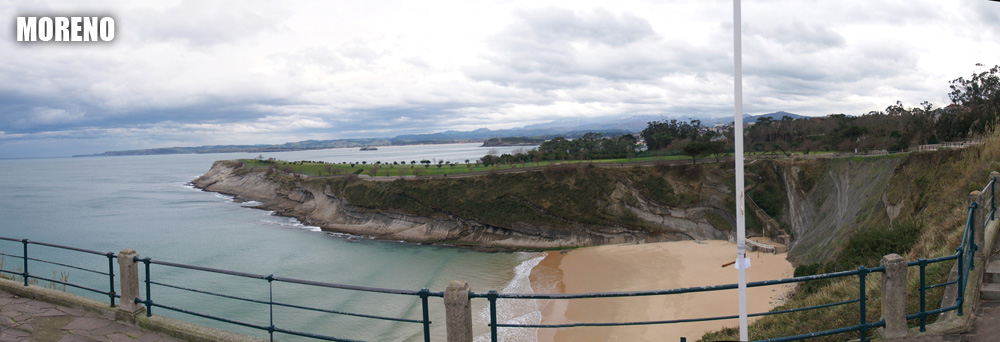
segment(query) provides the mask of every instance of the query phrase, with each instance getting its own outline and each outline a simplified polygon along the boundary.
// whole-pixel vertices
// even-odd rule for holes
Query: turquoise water
[[[289,218],[273,216],[270,212],[252,209],[225,196],[195,189],[187,183],[208,170],[215,160],[258,157],[258,153],[0,160],[0,236],[27,239],[108,252],[131,248],[145,258],[259,274],[383,288],[441,291],[454,279],[468,281],[475,291],[531,292],[525,277],[539,255],[530,253],[483,253],[453,248],[373,240],[317,231]],[[375,294],[274,283],[274,301],[341,311],[417,319],[421,317],[420,303],[417,297]],[[418,340],[422,337],[419,324],[388,322],[288,309],[275,309],[275,326],[361,340],[394,341]],[[319,160],[331,162],[385,162],[427,159],[460,162],[477,159],[489,151],[474,144],[380,147],[378,151],[339,149],[262,154],[284,160]],[[267,305],[249,304],[154,285],[151,297],[158,303],[269,326]],[[267,282],[152,265],[152,280],[267,301],[269,288]],[[28,255],[99,270],[107,270],[107,259],[32,245]],[[155,308],[154,313],[265,338],[260,331]],[[107,277],[69,269],[68,281],[106,290]],[[537,312],[531,307],[506,307],[501,303],[503,321],[536,320]],[[434,340],[443,339],[444,313],[440,298],[430,298]],[[485,333],[484,300],[474,303],[477,333]],[[38,276],[53,276],[54,267],[32,262],[28,268]],[[0,251],[20,256],[21,244],[0,241]],[[69,287],[68,291],[105,301],[107,297]],[[15,270],[19,261],[6,257],[4,269]],[[510,336],[519,340],[529,339],[530,331]],[[276,334],[281,340],[298,340],[295,336]],[[518,147],[496,148],[502,154]]]

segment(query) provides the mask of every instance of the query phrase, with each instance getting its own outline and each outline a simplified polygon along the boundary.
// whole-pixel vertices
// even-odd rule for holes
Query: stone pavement
[[[0,290],[0,342],[17,341],[60,342],[118,341],[171,342],[182,340],[159,333],[153,332],[120,322],[114,321],[114,317],[78,310],[28,298],[22,298]]]

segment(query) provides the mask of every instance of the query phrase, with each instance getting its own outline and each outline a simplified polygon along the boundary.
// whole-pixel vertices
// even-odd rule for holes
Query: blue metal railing
[[[975,217],[976,210],[980,207],[978,203],[974,202],[969,205],[965,228],[960,245],[953,255],[929,259],[920,259],[907,263],[908,267],[915,266],[919,268],[918,306],[918,312],[906,316],[907,320],[918,319],[919,328],[921,332],[926,331],[927,316],[955,310],[958,316],[964,315],[965,294],[970,271],[975,269],[975,255],[979,248],[975,241],[976,222]],[[926,285],[926,265],[944,261],[957,260],[957,276],[955,280],[931,285]],[[926,309],[927,290],[956,284],[957,288],[955,302],[951,305],[928,311]],[[993,177],[981,191],[982,194],[989,194],[988,207],[981,208],[990,210],[981,224],[985,227],[991,221],[995,219],[996,207],[996,194],[995,189],[997,178]]]
[[[425,288],[418,291],[378,288],[330,283],[232,271],[199,266],[188,265],[136,257],[134,261],[143,263],[145,267],[145,300],[136,298],[135,302],[146,306],[146,315],[151,316],[154,307],[250,328],[267,331],[272,341],[276,332],[329,341],[355,342],[359,340],[331,336],[282,328],[275,325],[274,318],[274,307],[280,307],[387,321],[417,324],[422,325],[424,342],[430,342],[430,326],[428,297],[443,297],[443,292],[431,292]],[[422,319],[409,319],[340,311],[279,302],[274,301],[274,282],[280,282],[318,287],[375,293],[413,296],[421,298]],[[153,301],[152,284],[173,289],[231,299],[268,306],[268,324],[264,324],[248,322],[185,309]],[[268,285],[268,300],[254,299],[185,287],[152,280],[151,265],[156,265],[267,281]]]
[[[4,237],[0,237],[1,240],[19,243],[22,245],[22,255],[17,255],[4,253],[0,253],[0,256],[16,258],[22,260],[20,271],[0,269],[0,273],[14,275],[22,278],[24,286],[28,286],[32,280],[40,280],[49,282],[51,284],[58,284],[72,287],[108,296],[110,306],[115,307],[115,298],[120,298],[115,291],[114,259],[116,258],[116,254],[111,252],[102,252],[80,248],[40,242],[23,239],[16,239]],[[108,269],[106,272],[73,265],[36,258],[29,257],[29,245],[37,245],[94,255],[98,255],[106,257],[108,261]],[[38,262],[96,274],[108,277],[109,283],[107,290],[96,289],[91,287],[58,279],[53,279],[31,274],[29,271],[29,261]]]
[[[501,299],[539,299],[560,300],[594,298],[654,296],[736,289],[738,284],[727,284],[711,286],[649,291],[612,292],[569,294],[502,294],[492,291],[485,293],[469,293],[470,298],[485,298],[489,301],[490,313],[491,341],[498,341],[497,328],[562,328],[575,327],[652,325],[697,322],[732,319],[737,319],[738,315],[685,319],[632,322],[618,322],[551,324],[507,324],[496,322],[496,300]],[[865,308],[867,297],[865,289],[866,274],[874,272],[884,272],[884,267],[867,268],[862,266],[855,270],[774,280],[770,280],[747,283],[748,288],[854,276],[858,277],[860,286],[859,297],[854,299],[808,307],[751,314],[747,317],[755,317],[782,314],[859,303],[859,324],[843,328],[767,340],[765,341],[791,341],[836,334],[858,331],[862,340],[868,339],[867,329],[884,326],[884,320],[868,323]]]

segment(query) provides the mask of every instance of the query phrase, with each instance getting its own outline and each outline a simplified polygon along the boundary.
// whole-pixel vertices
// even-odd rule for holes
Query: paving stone
[[[111,334],[107,336],[110,341],[115,342],[133,342],[136,340],[131,337],[127,335],[123,334],[119,334],[115,333],[117,334]]]
[[[61,307],[57,307],[57,309],[69,315],[74,316],[81,317],[85,315],[85,313],[79,310],[63,307],[59,306]]]
[[[100,342],[102,341],[96,339],[84,336],[78,335],[66,335],[58,340],[58,342]]]
[[[36,317],[43,317],[62,316],[67,316],[67,314],[66,313],[61,311],[56,308],[50,308],[43,312],[33,315]]]
[[[13,302],[13,297],[7,296],[2,296],[4,297],[0,297],[0,306],[4,306],[12,302]]]
[[[104,327],[112,323],[107,320],[99,318],[89,317],[81,317],[75,319],[69,324],[61,328],[63,330],[86,330],[88,331]]]

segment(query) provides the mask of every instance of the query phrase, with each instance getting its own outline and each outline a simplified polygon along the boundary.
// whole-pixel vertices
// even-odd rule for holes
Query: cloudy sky
[[[318,139],[389,136],[447,130],[500,129],[574,118],[612,118],[634,115],[733,115],[732,1],[652,1],[380,1],[24,1],[0,1],[0,158],[56,156],[153,147],[272,143]],[[744,109],[751,115],[782,110],[806,115],[857,114],[883,109],[898,100],[910,108],[926,100],[939,106],[948,105],[949,81],[1000,63],[1000,3],[981,0],[832,1],[782,0],[748,0],[743,2]],[[113,16],[117,35],[112,43],[16,43],[16,16]]]

